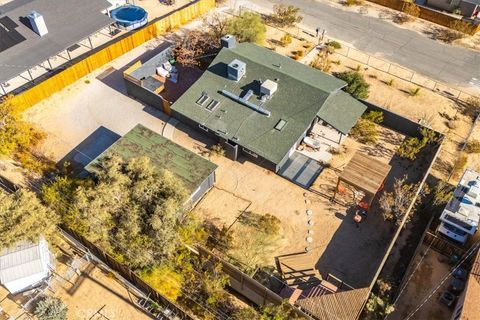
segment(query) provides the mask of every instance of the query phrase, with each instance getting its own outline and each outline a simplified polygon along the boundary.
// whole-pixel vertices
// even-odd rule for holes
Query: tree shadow
[[[438,171],[446,176],[447,176],[452,172],[453,168],[453,164],[452,164],[446,160],[439,157],[438,157],[435,162],[433,166],[433,169]]]
[[[327,278],[329,274],[334,276],[340,279],[347,284],[356,288],[361,288],[369,286],[382,259],[390,239],[393,235],[393,224],[389,222],[384,221],[382,216],[374,211],[369,212],[368,216],[359,224],[356,224],[353,219],[356,211],[356,206],[351,206],[346,210],[341,223],[316,263],[315,267],[318,269],[323,278]]]

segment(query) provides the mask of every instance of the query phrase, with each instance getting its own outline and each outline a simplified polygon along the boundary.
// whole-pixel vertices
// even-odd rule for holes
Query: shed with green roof
[[[98,165],[105,159],[112,156],[118,156],[125,160],[144,156],[148,157],[156,170],[166,169],[181,180],[184,186],[191,195],[190,199],[192,203],[196,202],[215,184],[215,172],[217,165],[190,151],[157,133],[147,128],[139,124],[122,137],[90,163],[84,168],[89,172],[94,173]]]

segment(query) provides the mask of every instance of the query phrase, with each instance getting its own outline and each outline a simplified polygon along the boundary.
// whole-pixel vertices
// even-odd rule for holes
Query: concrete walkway
[[[162,135],[166,138],[173,141],[173,134],[175,130],[175,127],[178,125],[179,121],[171,117],[166,123],[163,129]]]

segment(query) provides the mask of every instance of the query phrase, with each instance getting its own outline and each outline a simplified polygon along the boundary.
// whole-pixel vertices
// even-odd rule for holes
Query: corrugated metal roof
[[[48,246],[44,240],[40,240],[37,244],[23,242],[11,248],[2,251],[0,255],[0,282],[3,284],[39,273],[44,272],[48,269],[49,255]]]
[[[297,300],[296,304],[302,308],[307,313],[319,319],[326,320],[355,320],[362,309],[365,301],[368,297],[369,292],[369,288],[364,288],[360,289],[356,289],[314,297]]]

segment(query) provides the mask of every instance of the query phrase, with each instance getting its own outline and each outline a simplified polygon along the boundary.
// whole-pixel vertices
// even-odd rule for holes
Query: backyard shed
[[[341,182],[342,182],[366,193],[369,199],[368,203],[371,204],[376,194],[381,188],[387,176],[391,169],[390,165],[368,156],[357,151],[339,176],[333,199],[336,195]]]
[[[145,156],[149,158],[155,170],[167,170],[180,179],[190,195],[189,201],[194,204],[215,184],[215,172],[217,165],[188,150],[157,133],[139,124],[118,140],[104,152],[86,166],[86,170],[91,173],[95,173],[96,168],[104,159],[115,155],[120,157],[125,160]]]
[[[53,269],[54,262],[53,255],[49,252],[48,244],[43,237],[37,243],[21,242],[10,248],[3,250],[0,254],[0,282],[10,293],[15,294],[29,289],[37,285],[42,281],[48,278],[51,269]]]

